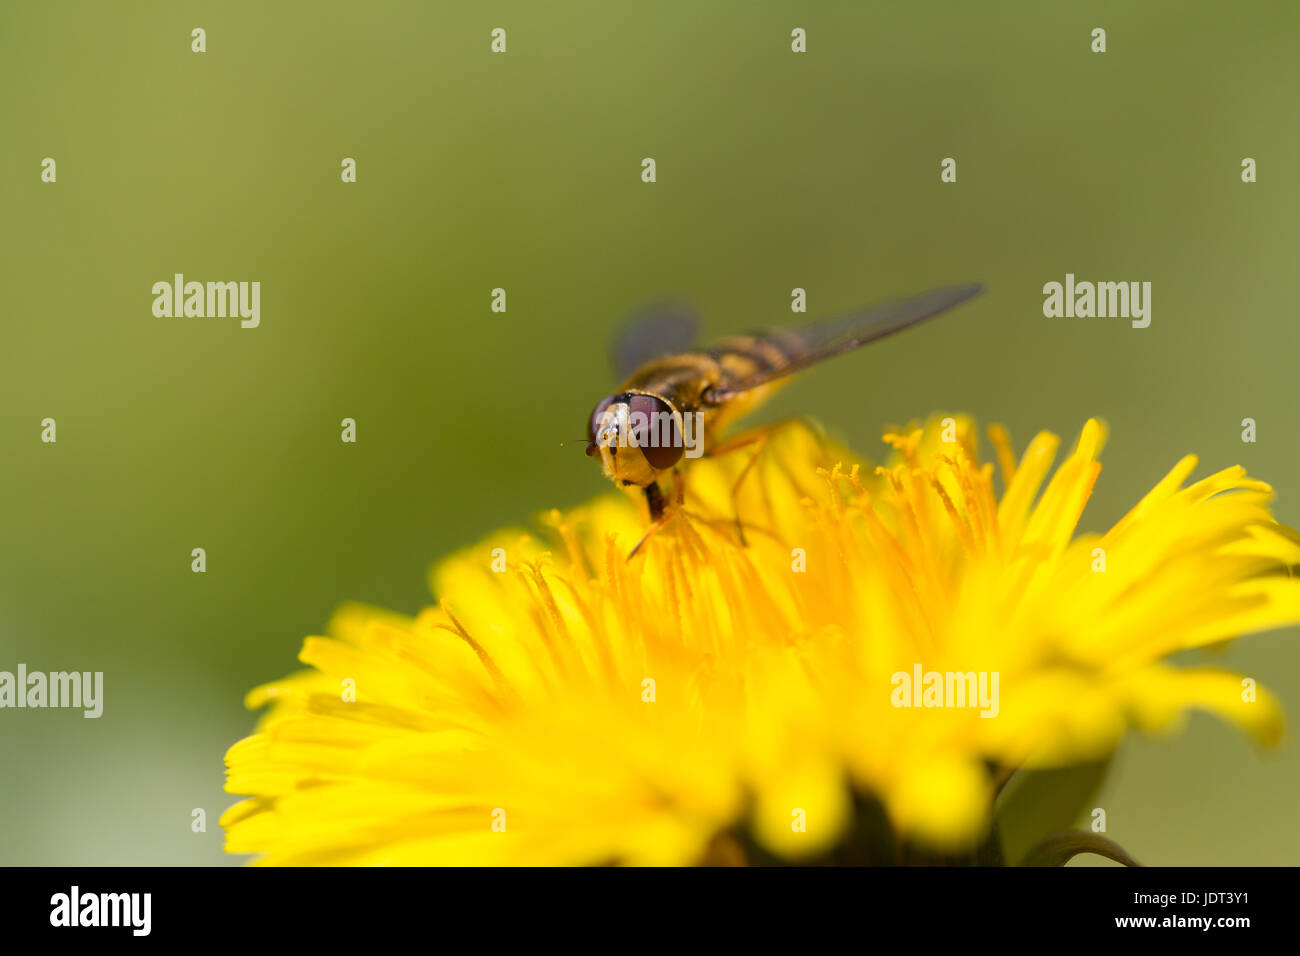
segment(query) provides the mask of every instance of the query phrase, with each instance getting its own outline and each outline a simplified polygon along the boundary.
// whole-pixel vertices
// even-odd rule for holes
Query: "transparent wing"
[[[760,372],[723,388],[713,388],[709,400],[717,404],[741,393],[803,370],[821,361],[852,350],[940,314],[968,300],[983,290],[982,284],[972,283],[933,290],[911,298],[884,303],[863,311],[791,330],[783,330],[774,338],[791,357],[789,364]]]
[[[665,355],[687,351],[694,341],[699,325],[699,320],[694,310],[684,304],[673,302],[660,302],[649,306],[628,317],[615,340],[613,350],[613,364],[617,378],[621,381],[647,362]]]

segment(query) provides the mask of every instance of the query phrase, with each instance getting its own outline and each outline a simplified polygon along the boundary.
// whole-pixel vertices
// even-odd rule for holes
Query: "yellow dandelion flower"
[[[802,424],[778,430],[733,498],[732,487],[748,459],[739,453],[692,463],[686,503],[631,561],[626,557],[647,527],[638,505],[616,492],[546,521],[546,536],[506,531],[437,565],[431,583],[440,603],[413,618],[353,605],[340,610],[325,637],[308,637],[299,657],[310,669],[250,692],[250,707],[270,706],[255,734],[229,750],[227,791],[249,796],[224,815],[228,850],[274,864],[635,864],[828,859],[853,842],[871,859],[970,854],[988,840],[995,787],[1014,769],[1073,765],[1107,756],[1128,728],[1169,730],[1190,707],[1215,712],[1266,745],[1281,735],[1281,709],[1267,692],[1244,693],[1239,675],[1166,663],[1172,653],[1300,621],[1300,583],[1287,570],[1300,561],[1300,538],[1270,517],[1270,489],[1236,466],[1186,486],[1197,460],[1186,457],[1105,535],[1076,537],[1076,526],[1099,473],[1104,427],[1089,420],[1075,448],[1049,478],[1059,439],[1040,433],[1016,462],[1005,431],[989,429],[1004,491],[996,496],[994,464],[978,462],[973,422],[957,417],[891,433],[889,465],[870,470]],[[736,513],[744,519],[745,545],[734,531]]]

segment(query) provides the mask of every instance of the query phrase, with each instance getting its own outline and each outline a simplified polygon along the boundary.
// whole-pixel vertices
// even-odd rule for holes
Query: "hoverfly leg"
[[[685,502],[686,482],[686,475],[685,470],[679,468],[674,470],[673,474],[674,482],[674,498],[675,504],[679,507],[683,507]]]
[[[735,526],[741,547],[748,547],[740,512],[739,497],[741,486],[745,479],[753,469],[766,445],[769,436],[765,433],[754,440],[756,447],[753,454],[749,459],[734,482],[731,489],[731,498],[733,511],[735,515]]]
[[[754,452],[741,470],[731,487],[731,497],[735,526],[739,541],[743,548],[748,546],[740,513],[739,498],[742,484],[752,471],[772,434],[781,428],[803,420],[797,418],[787,418],[762,426],[723,442],[710,449],[708,453],[712,458],[733,452],[745,447],[756,446]]]
[[[629,562],[636,557],[643,547],[666,523],[669,516],[665,514],[653,523],[626,557]]]
[[[662,528],[667,521],[669,516],[664,496],[657,482],[653,482],[644,488],[645,495],[651,521],[651,525],[628,555],[627,560],[631,561],[640,551],[649,539]]]

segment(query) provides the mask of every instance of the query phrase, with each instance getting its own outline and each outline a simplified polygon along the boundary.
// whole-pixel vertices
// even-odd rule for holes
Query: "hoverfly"
[[[756,407],[793,374],[949,310],[981,292],[981,284],[968,284],[933,290],[911,298],[880,304],[867,310],[789,330],[774,330],[724,339],[709,348],[692,348],[698,323],[693,314],[679,306],[658,306],[632,317],[615,343],[614,365],[623,382],[618,391],[598,402],[588,420],[586,454],[600,459],[605,474],[618,485],[642,487],[655,528],[664,520],[666,503],[659,479],[677,470],[684,457],[697,457],[701,453],[719,453],[718,436],[728,424]],[[677,483],[679,505],[682,485]]]

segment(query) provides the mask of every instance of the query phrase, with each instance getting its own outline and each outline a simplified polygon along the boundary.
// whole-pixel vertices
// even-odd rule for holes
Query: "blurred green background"
[[[0,713],[0,864],[235,863],[221,851],[222,753],[253,726],[243,692],[295,668],[299,643],[348,598],[413,612],[425,603],[430,562],[496,528],[607,491],[607,482],[575,446],[590,408],[612,385],[607,359],[610,332],[630,309],[669,294],[697,303],[712,334],[788,322],[791,288],[807,288],[811,318],[956,281],[984,280],[988,293],[952,316],[823,367],[783,392],[762,418],[810,412],[865,453],[878,454],[881,426],[945,409],[1008,424],[1019,447],[1043,427],[1072,439],[1089,414],[1113,427],[1084,531],[1111,524],[1185,452],[1202,455],[1201,473],[1238,462],[1275,485],[1279,518],[1300,525],[1295,293],[1300,135],[1294,116],[1300,7],[1291,2],[857,3],[733,3],[44,3],[0,7],[0,668],[104,670],[105,716],[14,709]],[[1112,836],[1145,863],[1300,863],[1300,762],[1293,744],[1262,756],[1239,734],[1204,717],[1173,741],[1128,740],[1101,796]],[[1083,279],[1152,281],[1152,324],[1043,318],[1041,287],[1069,271]],[[178,271],[195,280],[260,280],[262,327],[244,331],[234,319],[155,319],[150,286]],[[1300,720],[1294,630],[1238,642],[1220,660],[1272,687]],[[507,28],[508,54],[489,53],[489,31]],[[342,417],[358,420],[358,444],[339,442]],[[957,158],[958,183],[939,183],[942,158]],[[1094,26],[1108,29],[1108,53],[1088,51]],[[808,30],[808,54],[789,52],[793,27]],[[341,158],[357,159],[358,183],[340,183]],[[39,442],[44,417],[58,420],[58,444]],[[1240,182],[1244,156],[1258,160],[1259,183]],[[492,288],[508,290],[508,313],[489,311]],[[39,182],[43,157],[57,159],[57,184]],[[193,547],[207,548],[207,574],[190,572]],[[658,183],[640,182],[644,156],[658,161]],[[1258,443],[1242,444],[1240,421],[1257,419]],[[190,52],[192,28],[207,30],[207,53]],[[207,833],[191,833],[191,809],[207,810]]]

